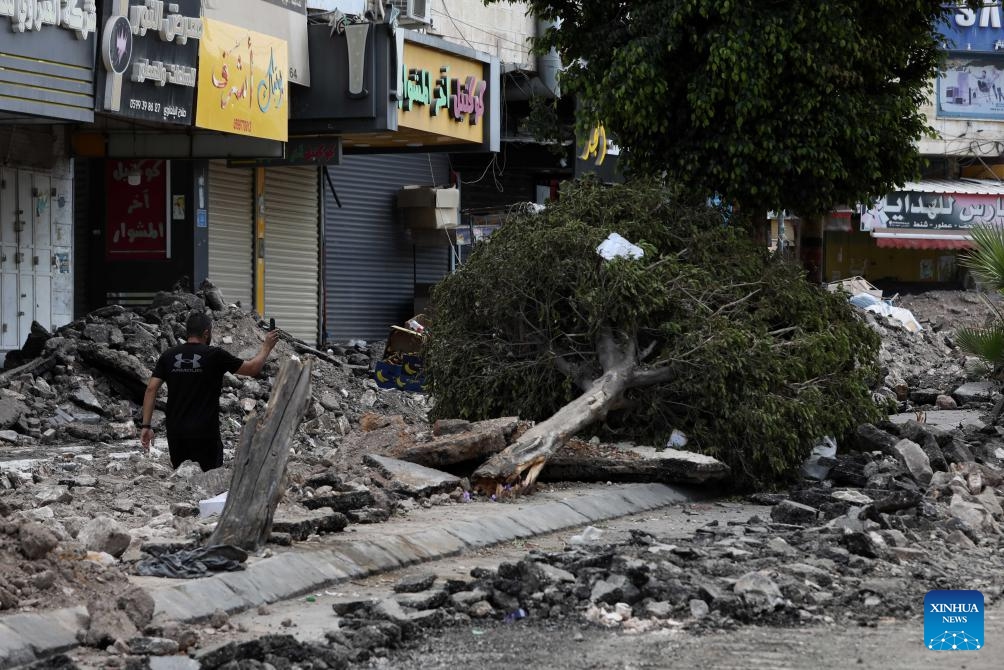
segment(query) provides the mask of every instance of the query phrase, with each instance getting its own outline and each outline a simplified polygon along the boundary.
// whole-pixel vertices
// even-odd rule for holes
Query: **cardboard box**
[[[404,223],[413,229],[426,230],[455,229],[459,224],[459,217],[457,208],[408,207],[401,210],[402,219]]]
[[[426,208],[457,209],[460,205],[460,199],[459,188],[443,188],[412,186],[407,186],[398,191],[397,204],[399,208]]]

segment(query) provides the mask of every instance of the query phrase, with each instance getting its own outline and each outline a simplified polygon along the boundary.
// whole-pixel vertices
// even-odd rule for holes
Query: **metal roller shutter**
[[[318,170],[314,167],[267,168],[265,175],[265,318],[275,318],[278,327],[311,344],[316,344],[318,339],[319,287]]]
[[[385,339],[390,325],[401,323],[413,314],[414,283],[435,282],[449,271],[447,248],[414,248],[396,216],[396,193],[404,185],[446,185],[449,181],[449,160],[447,154],[400,154],[396,155],[346,155],[341,165],[327,168],[342,205],[338,208],[326,183],[324,187],[325,225],[325,300],[327,339],[341,341],[353,338],[376,340]]]
[[[222,292],[225,300],[229,303],[239,302],[245,310],[253,310],[253,171],[249,169],[228,169],[224,161],[211,161],[209,165],[208,232],[209,278]]]

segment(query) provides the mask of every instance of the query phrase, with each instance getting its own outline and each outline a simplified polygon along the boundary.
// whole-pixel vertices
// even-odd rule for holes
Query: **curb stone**
[[[457,555],[465,551],[568,529],[681,503],[704,501],[714,496],[710,490],[687,487],[674,487],[661,484],[624,484],[541,504],[525,503],[516,508],[505,504],[473,521],[463,520],[443,523],[440,527],[384,535],[375,539],[345,540],[322,549],[284,552],[249,565],[246,569],[149,589],[155,603],[155,619],[194,623],[208,619],[217,608],[233,614],[265,604],[306,595],[329,585]],[[10,668],[77,647],[76,631],[86,625],[86,608],[78,607],[39,613],[21,613],[0,618],[0,669]]]

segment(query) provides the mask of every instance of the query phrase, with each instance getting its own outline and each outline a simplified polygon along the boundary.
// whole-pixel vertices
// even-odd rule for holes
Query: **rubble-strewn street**
[[[416,652],[430,629],[463,629],[493,621],[581,630],[596,627],[627,633],[681,632],[698,635],[752,626],[868,626],[880,619],[911,619],[929,588],[979,588],[992,608],[1000,594],[1004,431],[981,420],[998,396],[993,383],[973,382],[944,322],[957,304],[977,315],[982,306],[969,294],[951,294],[939,302],[914,299],[913,310],[926,329],[914,335],[871,315],[864,316],[882,333],[886,382],[907,413],[860,427],[835,457],[816,460],[826,478],[804,481],[785,492],[752,496],[763,508],[745,517],[711,521],[668,539],[640,524],[614,543],[592,528],[580,529],[571,540],[459,575],[402,580],[395,595],[336,602],[323,641],[274,636],[247,643],[223,613],[207,624],[236,639],[216,651],[197,626],[153,616],[156,606],[147,591],[130,586],[139,565],[166,552],[196,547],[211,531],[216,519],[200,517],[198,502],[228,489],[230,468],[203,473],[189,463],[172,472],[160,448],[143,455],[134,437],[135,393],[160,350],[167,347],[196,297],[166,293],[158,306],[142,315],[111,307],[70,325],[43,344],[39,367],[2,378],[7,442],[2,469],[4,532],[0,537],[0,605],[6,611],[39,612],[86,603],[90,617],[78,640],[103,652],[80,657],[86,667],[120,667],[139,659],[189,652],[207,669],[252,659],[278,667],[325,668]],[[407,514],[418,507],[461,505],[477,497],[463,477],[480,460],[505,448],[526,428],[516,417],[475,424],[459,421],[424,422],[425,397],[377,389],[368,376],[372,349],[317,352],[312,409],[296,436],[273,532],[272,545],[312,546],[326,534]],[[552,479],[596,472],[626,481],[716,482],[725,470],[684,454],[656,459],[632,445],[603,445],[593,441],[573,442],[555,457]],[[268,376],[259,380],[230,380],[223,403],[225,432],[232,441],[244,415],[268,398]],[[255,321],[234,311],[218,314],[217,339],[239,356],[256,350],[263,332]],[[303,345],[281,340],[279,356],[304,355]],[[142,347],[134,344],[140,332],[151,336]]]

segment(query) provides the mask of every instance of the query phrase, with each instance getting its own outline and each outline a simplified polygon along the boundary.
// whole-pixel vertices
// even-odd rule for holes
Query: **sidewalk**
[[[246,570],[186,581],[136,577],[133,581],[149,591],[156,602],[155,619],[194,623],[208,618],[219,608],[232,615],[258,606],[304,595],[334,584],[412,565],[457,555],[470,550],[590,524],[671,505],[709,499],[713,491],[656,484],[627,484],[612,486],[592,486],[579,489],[538,494],[515,503],[475,503],[417,511],[402,519],[373,525],[349,527],[355,531],[326,536],[320,543],[303,543],[269,557],[249,561]],[[87,626],[86,608],[78,607],[40,613],[21,613],[0,618],[0,668],[8,668],[77,647],[77,631]]]

